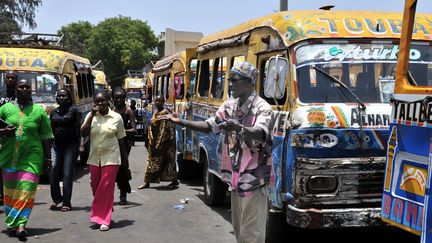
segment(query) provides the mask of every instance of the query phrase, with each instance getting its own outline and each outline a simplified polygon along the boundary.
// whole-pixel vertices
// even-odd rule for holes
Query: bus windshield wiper
[[[312,66],[314,69],[323,74],[327,77],[333,82],[337,83],[338,84],[346,90],[347,90],[349,94],[351,94],[354,98],[357,104],[359,112],[359,116],[360,120],[359,124],[360,136],[360,148],[362,149],[366,148],[364,146],[364,141],[363,122],[363,116],[366,109],[365,105],[356,94],[351,91],[345,84],[338,79],[334,77],[327,72],[315,66]]]
[[[336,83],[338,84],[346,90],[350,94],[354,97],[355,101],[356,101],[363,111],[367,108],[366,107],[365,105],[358,96],[354,93],[342,82],[338,79],[334,77],[325,71],[315,66],[312,66],[314,69],[323,74],[327,77],[330,78],[331,81]]]

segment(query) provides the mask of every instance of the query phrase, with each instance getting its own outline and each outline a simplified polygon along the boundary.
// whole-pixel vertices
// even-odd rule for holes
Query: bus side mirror
[[[285,95],[286,85],[285,79],[288,72],[288,59],[281,57],[279,55],[269,58],[268,69],[264,86],[264,95],[269,98],[273,98],[280,99]]]

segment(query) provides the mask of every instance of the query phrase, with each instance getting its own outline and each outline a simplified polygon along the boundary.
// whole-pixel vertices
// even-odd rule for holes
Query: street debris
[[[180,203],[184,204],[188,204],[188,203],[190,199],[188,198],[183,198],[185,199],[180,199]]]
[[[174,205],[174,207],[173,208],[178,210],[182,210],[186,207],[184,205],[178,204],[179,205]]]

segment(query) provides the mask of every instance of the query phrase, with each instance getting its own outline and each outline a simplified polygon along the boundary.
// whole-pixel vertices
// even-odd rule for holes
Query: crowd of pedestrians
[[[43,168],[49,168],[49,173],[52,202],[50,210],[72,211],[72,194],[74,171],[74,164],[77,159],[81,137],[89,137],[90,147],[87,162],[90,174],[90,184],[93,195],[93,200],[90,213],[90,221],[102,231],[109,230],[113,211],[115,186],[116,182],[120,191],[120,205],[127,204],[127,193],[131,192],[129,181],[131,177],[128,159],[136,129],[134,110],[126,105],[126,91],[121,88],[115,88],[112,94],[114,106],[110,109],[110,95],[105,91],[98,91],[94,96],[94,106],[84,119],[78,108],[73,105],[71,93],[64,87],[57,91],[56,100],[58,107],[53,110],[49,117],[42,106],[32,104],[32,87],[27,79],[18,80],[16,74],[8,72],[5,76],[7,86],[0,106],[0,165],[3,175],[3,187],[2,197],[6,214],[5,221],[9,233],[22,237],[27,236],[26,225],[32,209],[39,179]],[[148,129],[148,156],[144,182],[138,189],[149,188],[151,183],[170,182],[168,187],[175,189],[180,184],[177,178],[176,163],[175,124],[203,132],[222,133],[218,150],[221,161],[222,179],[231,186],[232,191],[231,196],[232,222],[237,242],[264,242],[267,211],[266,185],[270,177],[271,165],[271,143],[269,139],[269,129],[272,111],[270,105],[256,94],[254,86],[259,72],[251,63],[243,62],[234,64],[229,74],[230,87],[234,99],[226,100],[214,115],[205,121],[186,120],[178,114],[166,109],[164,105],[165,99],[159,96],[154,99],[155,110]],[[51,144],[55,152],[55,161],[51,161]],[[63,192],[59,189],[61,179],[63,183]],[[244,180],[244,178],[256,178],[253,180]]]

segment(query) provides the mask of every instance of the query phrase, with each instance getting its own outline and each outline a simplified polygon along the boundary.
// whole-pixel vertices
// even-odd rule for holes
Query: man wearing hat
[[[212,117],[204,121],[192,121],[180,119],[178,114],[170,114],[160,119],[168,119],[177,124],[199,131],[221,133],[218,149],[221,162],[221,176],[223,181],[231,185],[232,190],[231,197],[232,223],[236,237],[238,242],[264,242],[267,217],[268,203],[266,187],[269,180],[271,168],[271,143],[269,137],[269,129],[272,113],[271,106],[255,93],[255,83],[258,76],[258,72],[255,66],[247,62],[238,62],[231,68],[228,79],[233,99],[226,100]]]

